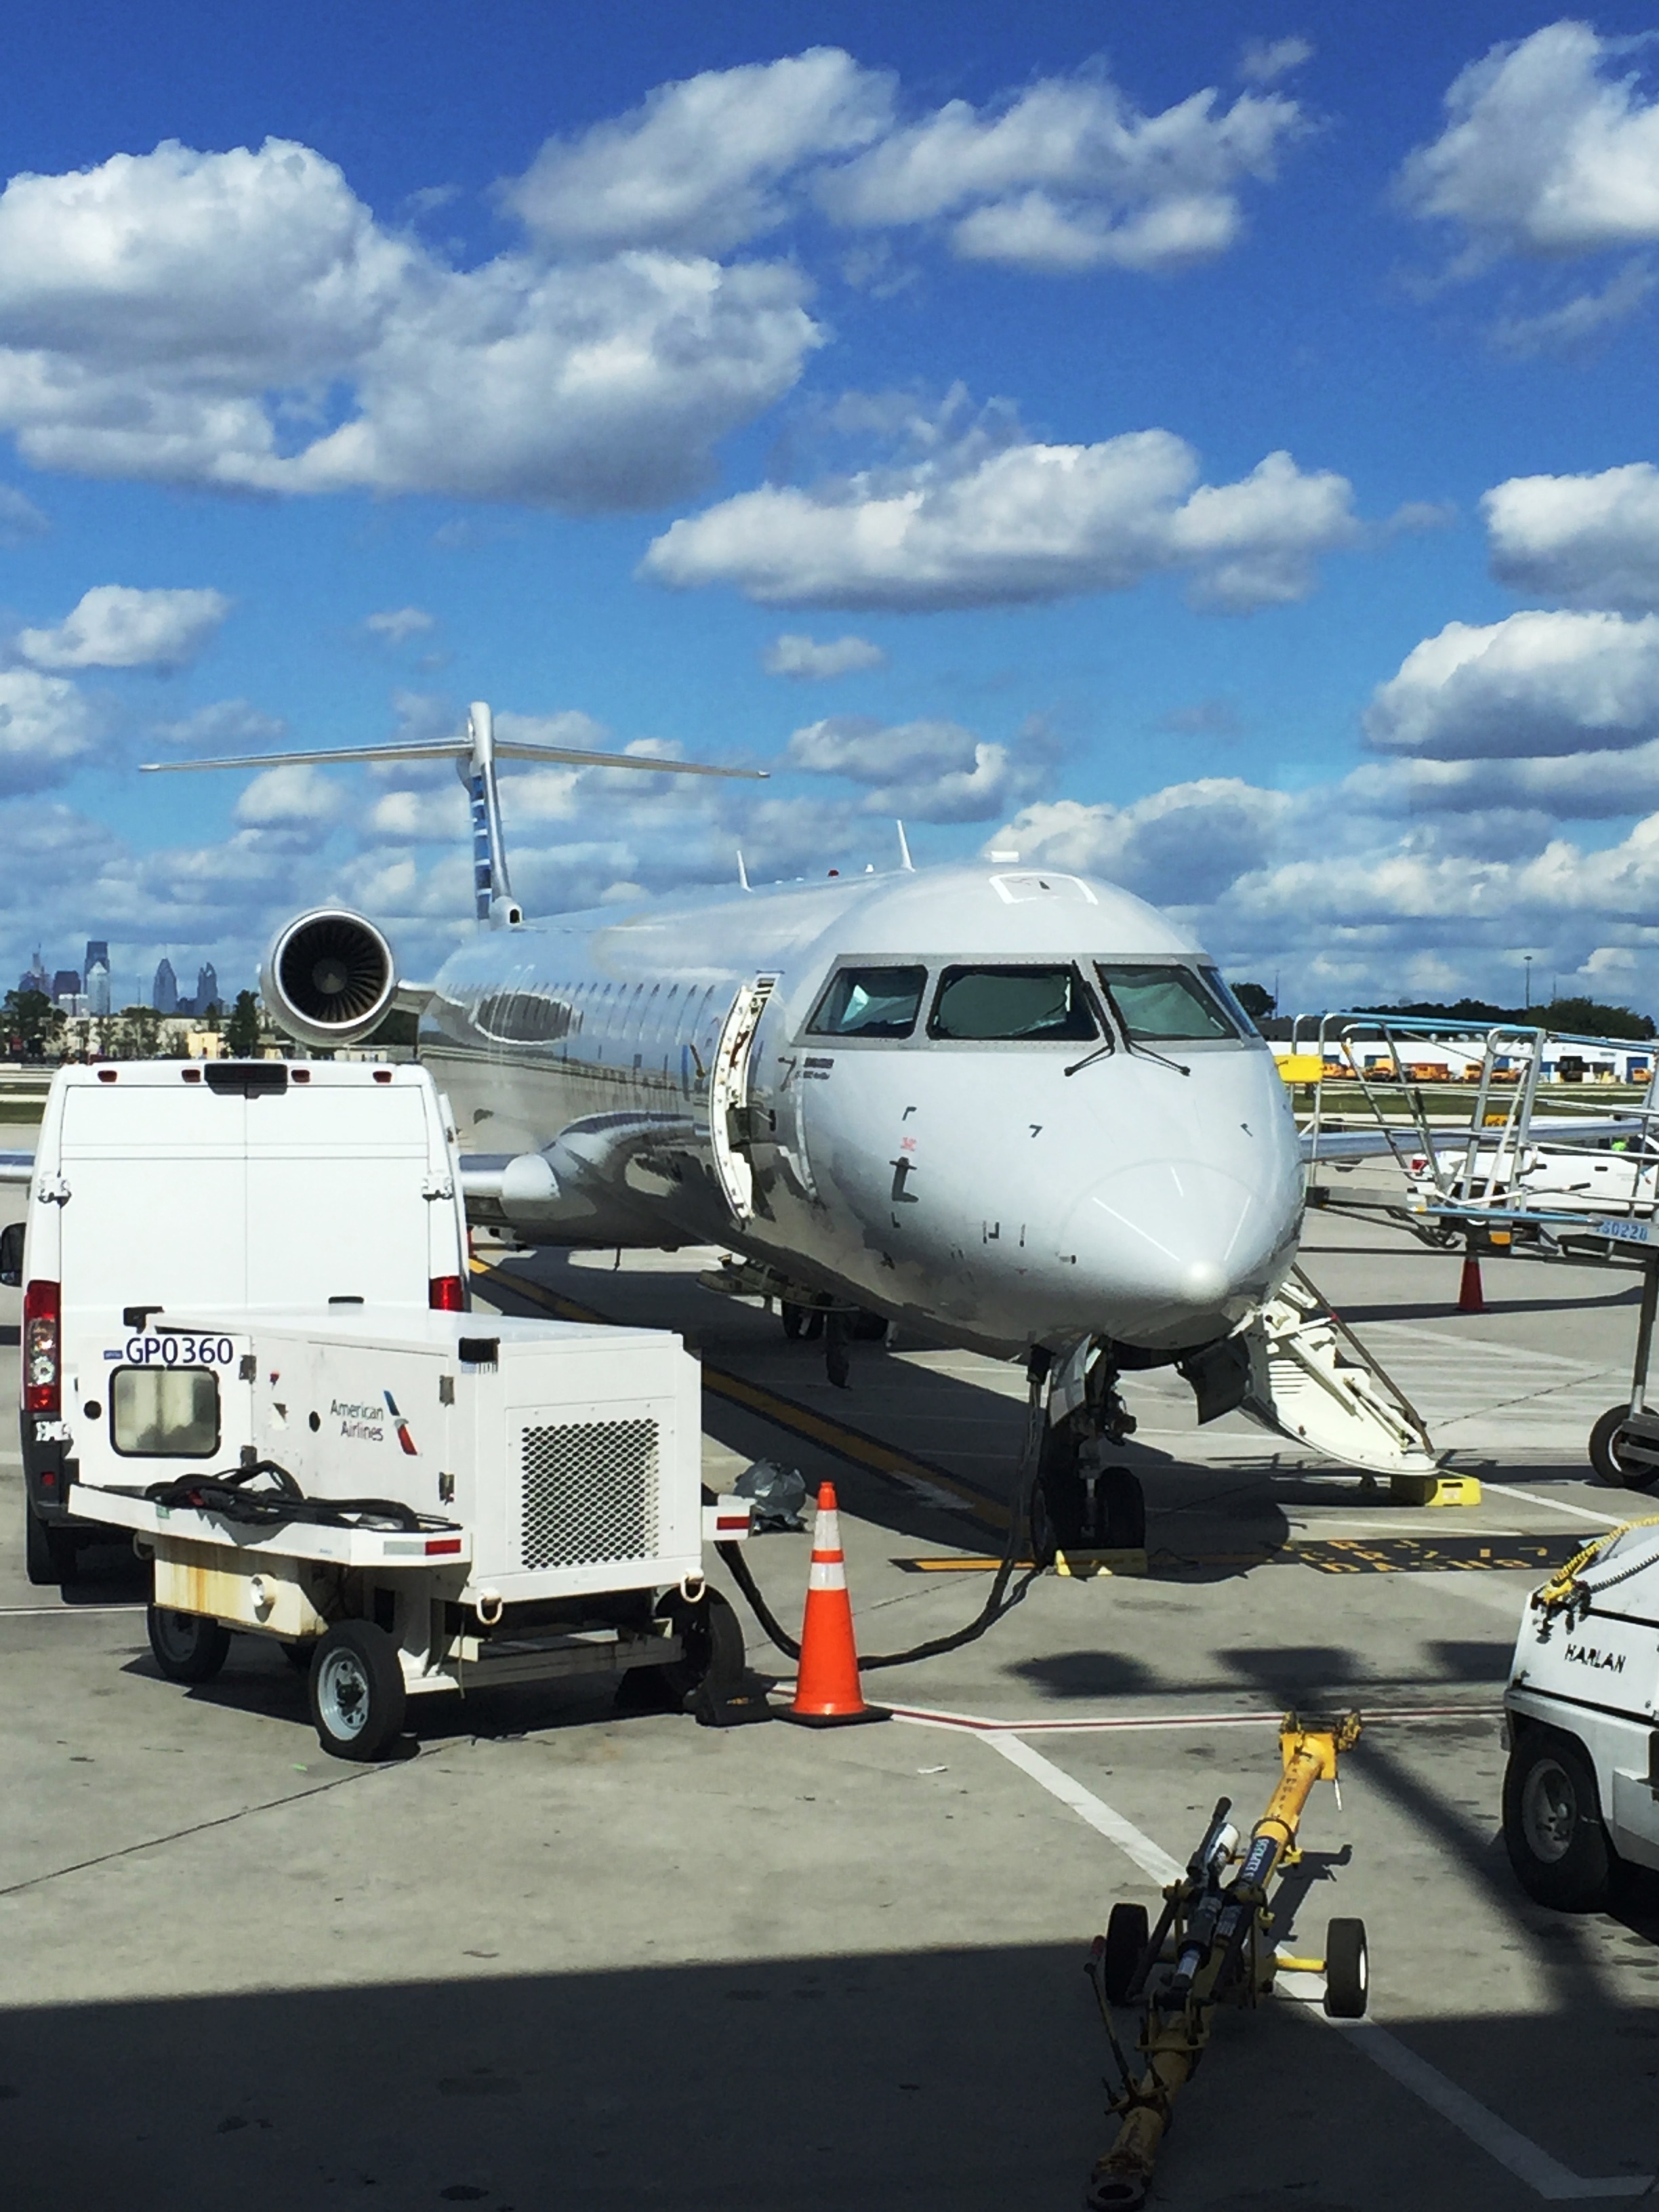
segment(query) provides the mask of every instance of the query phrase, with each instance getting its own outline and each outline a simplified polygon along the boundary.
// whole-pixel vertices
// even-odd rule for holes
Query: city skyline
[[[147,981],[141,969],[124,969],[132,976],[133,990],[125,995],[114,988],[117,970],[111,967],[109,940],[88,939],[81,969],[47,968],[38,945],[29,963],[17,976],[18,990],[39,989],[63,1011],[105,1018],[137,1005],[165,1014],[204,1015],[214,1006],[226,1011],[237,994],[219,984],[215,961],[209,959],[198,963],[194,992],[180,995],[171,957],[163,951]],[[163,969],[173,981],[172,1003],[163,1006],[159,994]]]

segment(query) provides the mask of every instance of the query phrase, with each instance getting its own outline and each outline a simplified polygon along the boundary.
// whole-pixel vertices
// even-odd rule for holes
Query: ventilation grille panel
[[[654,1419],[641,1419],[528,1428],[522,1431],[522,1563],[526,1571],[651,1558],[659,1549],[659,1428]]]

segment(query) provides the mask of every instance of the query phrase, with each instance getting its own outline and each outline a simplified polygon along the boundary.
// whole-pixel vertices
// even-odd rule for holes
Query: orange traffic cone
[[[886,1710],[867,1705],[862,1695],[834,1487],[827,1482],[819,1490],[795,1697],[787,1717],[806,1725],[825,1727],[888,1719]]]
[[[1477,1253],[1471,1249],[1467,1251],[1462,1264],[1457,1310],[1462,1313],[1483,1314],[1485,1310],[1480,1262]]]

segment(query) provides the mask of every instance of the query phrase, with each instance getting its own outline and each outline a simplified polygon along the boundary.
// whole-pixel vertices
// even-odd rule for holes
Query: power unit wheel
[[[1138,1903],[1120,1900],[1112,1909],[1104,1939],[1102,1976],[1105,1994],[1111,2003],[1118,2005],[1127,2003],[1135,1975],[1151,1936],[1146,1908]]]
[[[1594,1771],[1578,1744],[1569,1737],[1529,1729],[1517,1740],[1506,1767],[1503,1799],[1503,1832],[1510,1862],[1524,1891],[1538,1903],[1567,1911],[1596,1911],[1607,1905],[1614,1860],[1603,1825]]]
[[[79,1549],[72,1529],[46,1522],[26,1501],[26,1569],[28,1583],[37,1587],[72,1585],[79,1580]]]
[[[1356,2020],[1365,2015],[1368,2003],[1368,1950],[1364,1923],[1360,1918],[1333,1918],[1328,1924],[1326,1952],[1326,1993],[1323,2008],[1329,2017]]]
[[[1103,1470],[1096,1485],[1096,1516],[1102,1547],[1110,1550],[1141,1550],[1146,1547],[1146,1516],[1144,1492],[1139,1478],[1127,1468],[1117,1467]]]
[[[851,1316],[848,1333],[855,1342],[881,1342],[885,1340],[890,1328],[887,1316],[860,1309]]]
[[[787,1339],[793,1341],[801,1339],[806,1329],[808,1316],[806,1310],[798,1304],[785,1299],[781,1305],[781,1316],[783,1333]]]
[[[1608,1409],[1595,1423],[1589,1437],[1589,1457],[1596,1478],[1605,1485],[1647,1492],[1659,1482],[1659,1467],[1626,1458],[1619,1450],[1619,1435],[1629,1416],[1629,1407],[1622,1403]]]
[[[311,1665],[309,1695],[312,1718],[324,1750],[345,1759],[370,1762],[380,1757],[404,1730],[407,1694],[397,1648],[387,1633],[369,1621],[354,1620],[336,1625],[318,1644]]]
[[[199,1684],[215,1678],[222,1669],[230,1650],[231,1636],[217,1621],[204,1616],[151,1606],[148,1608],[147,1621],[149,1643],[159,1669],[168,1680],[183,1684]]]
[[[732,1607],[719,1592],[707,1588],[702,1598],[694,1603],[675,1590],[660,1601],[656,1610],[682,1641],[683,1656],[656,1670],[666,1696],[682,1711],[698,1697],[714,1703],[740,1689],[746,1667],[742,1626]]]

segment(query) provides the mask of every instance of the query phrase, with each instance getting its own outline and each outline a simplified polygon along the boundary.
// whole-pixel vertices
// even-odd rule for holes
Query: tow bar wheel
[[[312,1717],[324,1750],[345,1759],[370,1762],[380,1757],[403,1731],[407,1695],[398,1651],[390,1637],[372,1622],[356,1620],[338,1624],[320,1640],[312,1661],[309,1689]]]
[[[1367,2010],[1369,1985],[1367,1938],[1363,1919],[1340,1917],[1328,1923],[1325,1975],[1326,1980],[1325,2011],[1328,2016],[1341,2019],[1362,2018]]]

